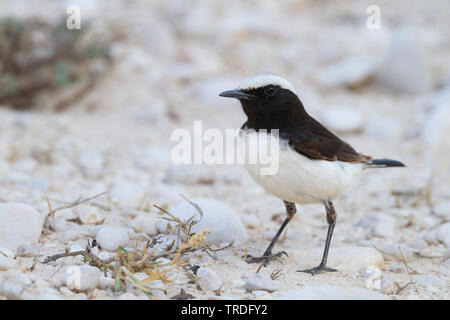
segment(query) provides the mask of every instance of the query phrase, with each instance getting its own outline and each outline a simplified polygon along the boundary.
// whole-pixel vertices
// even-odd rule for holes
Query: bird
[[[322,204],[325,208],[325,213],[328,227],[322,259],[317,267],[296,271],[314,274],[339,271],[327,266],[327,262],[330,245],[337,219],[337,215],[333,202],[355,182],[360,173],[370,168],[404,167],[403,162],[387,159],[376,159],[358,152],[348,143],[341,139],[308,114],[291,83],[282,77],[269,74],[257,74],[248,77],[235,89],[222,92],[218,96],[238,99],[247,118],[240,130],[240,136],[245,139],[274,137],[279,147],[278,160],[278,170],[273,174],[262,174],[258,163],[245,162],[246,169],[252,178],[269,192],[283,201],[286,208],[286,217],[263,255],[259,257],[247,256],[247,263],[261,263],[265,266],[271,261],[287,254],[283,251],[273,254],[272,250],[282,232],[297,212],[296,204]]]

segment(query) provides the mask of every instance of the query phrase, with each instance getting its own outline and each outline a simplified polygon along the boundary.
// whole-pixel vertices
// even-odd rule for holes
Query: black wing
[[[353,162],[365,162],[370,161],[371,157],[356,152],[349,144],[342,140],[332,133],[317,121],[311,117],[308,118],[289,126],[282,131],[288,140],[291,147],[301,154],[306,156],[311,159],[334,161]]]

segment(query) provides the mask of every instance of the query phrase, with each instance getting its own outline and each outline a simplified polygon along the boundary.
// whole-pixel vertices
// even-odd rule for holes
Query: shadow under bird
[[[286,226],[296,213],[296,204],[309,204],[320,203],[325,206],[328,229],[323,256],[321,262],[317,267],[298,271],[314,274],[326,271],[338,271],[327,266],[327,258],[331,240],[336,222],[337,215],[332,202],[350,186],[360,172],[367,168],[404,167],[404,164],[398,161],[386,159],[375,159],[357,152],[348,144],[335,135],[308,114],[293,87],[287,80],[278,76],[261,74],[247,77],[237,89],[223,92],[219,96],[239,99],[248,120],[243,124],[241,134],[245,139],[275,137],[271,132],[278,128],[279,162],[279,167],[277,172],[273,174],[261,174],[261,165],[246,162],[246,167],[250,175],[262,186],[268,191],[284,201],[287,216],[265,252],[261,257],[248,257],[247,262],[252,263],[264,262],[265,267],[270,260],[283,256],[284,252],[272,253],[272,249]],[[249,150],[247,148],[245,152],[247,158]]]

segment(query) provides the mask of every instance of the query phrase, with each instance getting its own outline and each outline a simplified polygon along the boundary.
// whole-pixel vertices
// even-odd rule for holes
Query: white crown
[[[256,74],[248,77],[242,81],[238,88],[242,90],[247,90],[259,88],[269,85],[277,85],[294,93],[295,93],[295,89],[290,82],[283,78],[275,75],[265,74]]]

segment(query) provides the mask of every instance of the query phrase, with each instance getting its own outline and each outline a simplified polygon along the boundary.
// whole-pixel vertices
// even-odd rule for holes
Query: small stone
[[[397,294],[402,286],[400,283],[391,277],[383,277],[382,281],[381,282],[381,286],[380,291],[384,294],[390,295],[395,294]]]
[[[362,112],[358,109],[352,107],[342,106],[336,106],[331,108],[327,108],[325,112],[321,115],[324,125],[337,132],[342,132],[344,133],[361,131],[364,125],[364,120]]]
[[[391,272],[395,273],[399,273],[406,272],[405,266],[402,264],[398,264],[391,266],[388,270]]]
[[[261,226],[261,221],[257,216],[249,214],[244,214],[240,216],[241,219],[246,228],[251,229],[257,228],[260,224]]]
[[[211,269],[207,267],[200,267],[197,271],[196,275],[202,288],[205,290],[210,291],[214,291],[220,289],[222,285],[222,282],[216,272]]]
[[[350,287],[326,285],[320,285],[318,286],[305,286],[299,289],[289,292],[285,294],[278,299],[283,300],[387,300],[388,297],[380,293],[370,290],[362,288],[356,287]]]
[[[83,224],[101,224],[104,220],[105,218],[103,214],[101,213],[99,208],[89,205],[85,205],[84,204],[77,206],[75,209],[76,212],[78,217]]]
[[[81,266],[73,265],[67,268],[63,276],[63,281],[68,288],[74,291],[79,292],[83,292],[88,291],[97,287],[102,273],[98,268],[92,266],[86,265]]]
[[[7,248],[0,248],[0,255],[2,255],[9,258],[14,258],[14,254],[13,251],[12,251]]]
[[[17,265],[16,260],[13,259],[0,254],[0,271],[3,271],[16,268]]]
[[[69,252],[73,252],[84,251],[84,250],[85,249],[80,246],[76,244],[72,245],[71,245],[69,249]]]
[[[425,257],[432,258],[441,258],[446,256],[448,252],[446,248],[441,247],[429,246],[419,251],[420,255]]]
[[[114,185],[110,191],[109,195],[112,201],[118,206],[124,208],[124,207],[137,208],[141,205],[145,195],[145,189],[140,185],[127,182],[119,182]]]
[[[270,292],[276,291],[279,287],[278,283],[277,283],[268,276],[260,273],[255,273],[251,278],[246,281],[245,285],[245,289],[250,292],[256,290],[264,290]]]
[[[260,300],[270,300],[272,299],[272,295],[268,292],[264,290],[253,290],[252,293],[255,297],[255,299]]]
[[[117,300],[141,300],[141,298],[132,293],[128,292],[124,293],[117,297]]]
[[[4,296],[8,299],[16,300],[21,299],[21,294],[24,289],[21,285],[11,281],[4,281],[4,282],[0,284],[0,295]]]
[[[450,202],[442,202],[433,208],[434,214],[444,219],[450,220]]]
[[[446,246],[447,248],[450,247],[450,222],[448,222],[440,226],[436,229],[436,238]]]
[[[132,228],[135,232],[141,233],[145,233],[149,235],[156,235],[158,232],[157,226],[159,222],[159,219],[142,214],[136,217],[131,221],[128,223],[128,227]]]
[[[35,209],[29,205],[22,203],[2,203],[0,206],[0,247],[5,247],[15,252],[20,245],[25,245],[30,246],[37,245],[42,231],[43,223],[43,219],[40,213]]]
[[[415,250],[405,245],[396,244],[398,245],[390,244],[376,244],[376,249],[380,251],[385,259],[388,260],[396,259],[402,261],[403,259],[407,262],[411,262],[413,259]]]
[[[203,213],[203,217],[188,201],[183,201],[169,210],[173,215],[179,218],[183,221],[187,221],[192,217],[199,222],[192,226],[192,232],[196,233],[204,229],[208,229],[210,233],[206,235],[207,243],[212,244],[230,243],[232,241],[244,241],[247,237],[246,231],[237,213],[226,205],[216,200],[207,198],[197,198],[189,200],[198,205]],[[165,230],[168,222],[163,221],[158,230]]]
[[[390,89],[392,91],[414,94],[427,92],[431,87],[431,75],[427,65],[426,60],[421,51],[422,46],[416,42],[414,32],[410,29],[405,27],[401,27],[394,32],[391,44],[383,63],[378,74],[378,82],[382,87]]]
[[[392,238],[395,234],[395,225],[393,222],[389,221],[380,221],[380,222],[376,224],[374,228],[372,230],[372,234],[375,236],[387,238]]]
[[[73,229],[70,229],[66,230],[59,235],[58,238],[61,242],[67,242],[77,240],[80,235],[80,233]]]
[[[124,246],[129,242],[129,238],[128,234],[127,229],[120,227],[115,227],[112,226],[108,227],[103,227],[98,230],[97,234],[96,239],[98,243],[101,248],[109,251],[113,251],[117,250],[119,246]]]
[[[244,281],[239,279],[234,279],[236,280],[232,280],[232,287],[235,288],[240,288],[244,287],[245,283]]]
[[[370,56],[360,56],[358,57],[351,57],[343,59],[323,68],[317,75],[317,81],[322,85],[326,87],[345,86],[355,88],[365,84],[375,73],[379,63]]]
[[[101,289],[106,290],[114,287],[114,283],[115,281],[114,279],[110,277],[106,277],[102,275],[99,281],[99,283],[98,287]]]
[[[406,245],[412,248],[417,250],[421,250],[427,247],[428,245],[428,244],[425,240],[421,238],[417,238],[416,240],[410,241]]]
[[[95,176],[99,174],[103,168],[104,166],[104,160],[102,155],[100,152],[90,151],[82,151],[79,155],[78,160],[78,164],[86,175],[89,176]]]
[[[426,287],[431,287],[444,288],[448,286],[447,281],[446,281],[442,279],[437,276],[429,274],[425,274],[427,275],[413,275],[412,277],[415,282]]]

